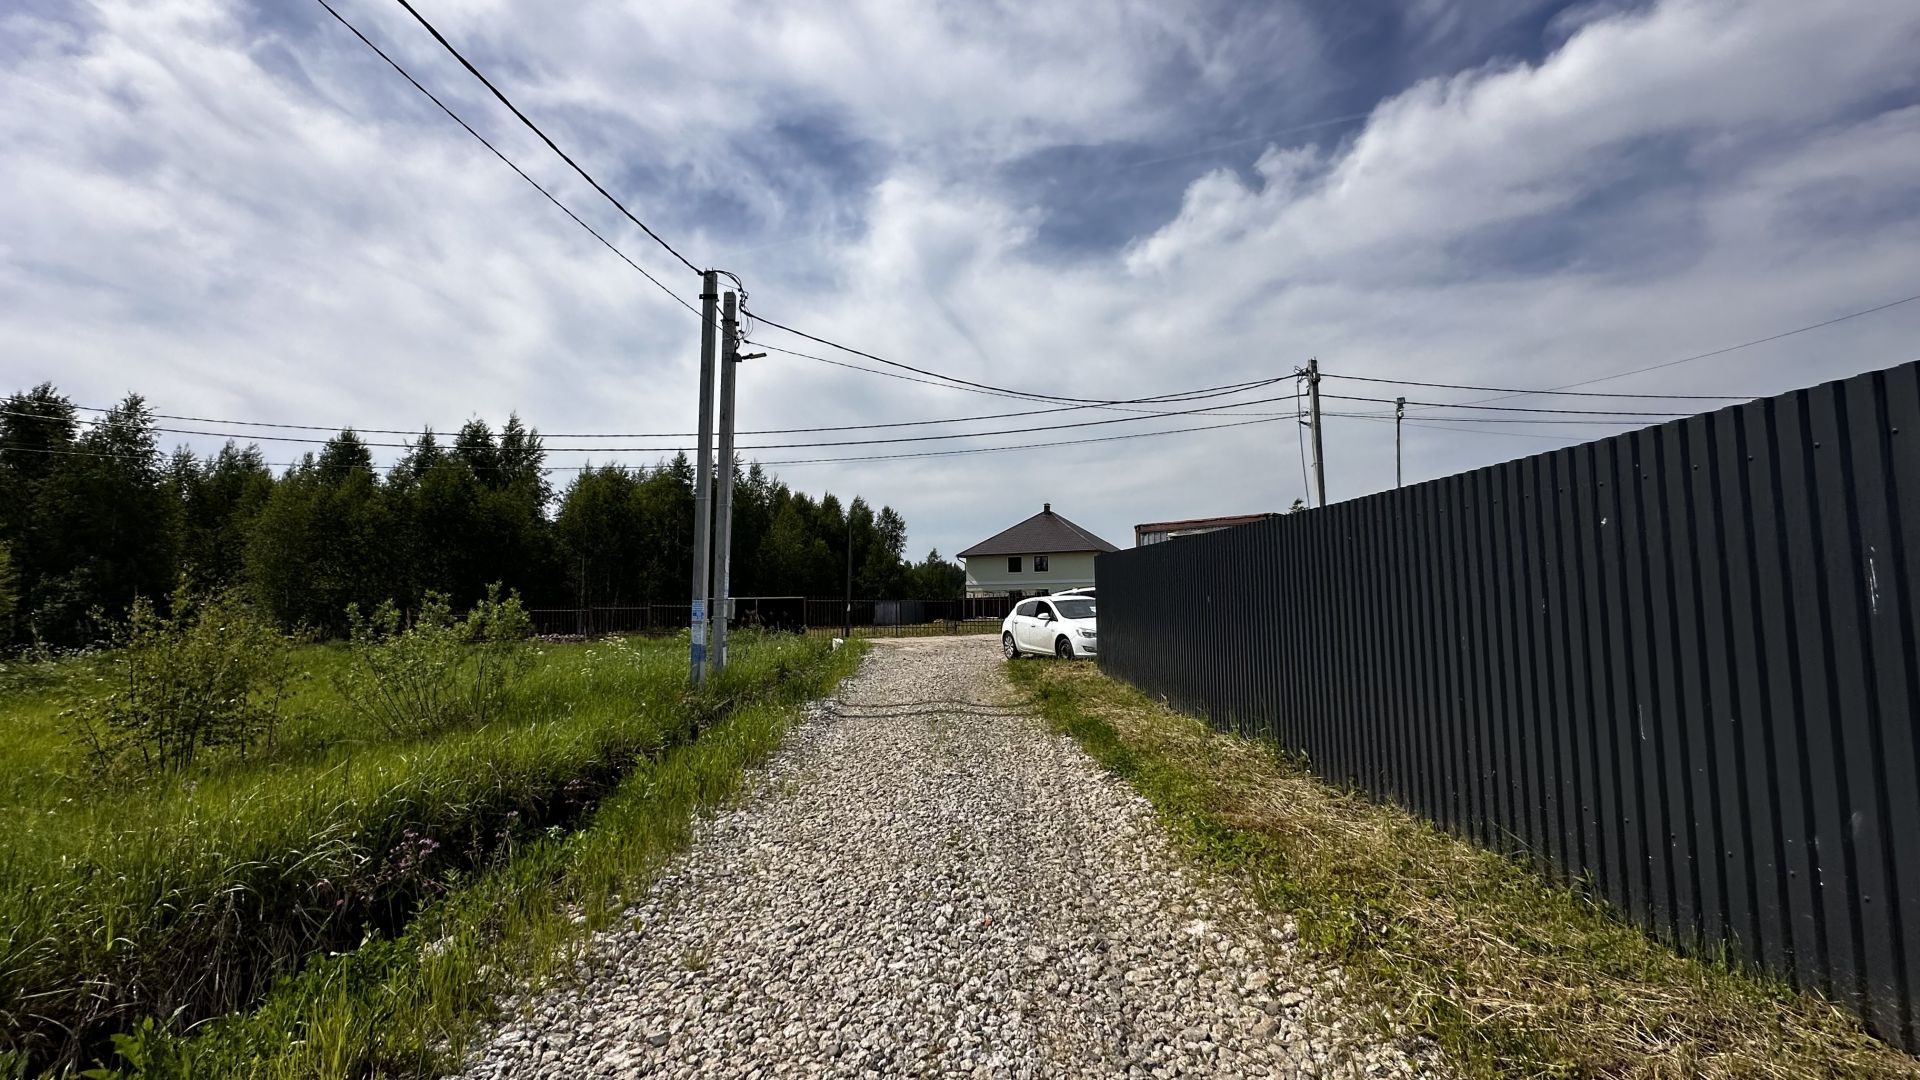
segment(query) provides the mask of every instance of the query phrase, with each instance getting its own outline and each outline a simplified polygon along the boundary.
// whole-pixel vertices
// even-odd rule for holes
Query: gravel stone
[[[509,1021],[471,1055],[462,1077],[717,1077],[922,1075],[956,1077],[1405,1077],[1432,1071],[1385,1023],[1338,999],[1336,975],[1295,953],[1293,926],[1264,918],[1232,884],[1198,869],[1172,848],[1146,801],[1018,706],[1003,677],[996,638],[879,641],[837,699],[818,703],[752,783],[752,796],[699,824],[694,842],[612,930],[595,937],[572,981],[504,1004]]]

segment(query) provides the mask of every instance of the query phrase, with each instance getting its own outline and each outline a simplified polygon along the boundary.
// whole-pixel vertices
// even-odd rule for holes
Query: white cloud
[[[1378,103],[1364,128],[1336,145],[1274,145],[1243,171],[1206,171],[1119,251],[1047,249],[1044,209],[992,171],[1034,150],[1151,138],[1156,146],[1214,116],[1228,94],[1289,64],[1304,101],[1330,76],[1303,8],[1185,18],[1165,5],[775,5],[736,1],[591,8],[566,18],[508,2],[433,5],[429,12],[597,172],[646,177],[621,193],[696,258],[726,258],[767,314],[917,365],[988,382],[1083,396],[1133,396],[1286,372],[1312,354],[1334,371],[1493,384],[1565,383],[1716,347],[1920,291],[1920,109],[1914,108],[1920,12],[1900,2],[1817,5],[1690,0],[1561,20],[1565,42],[1538,65],[1476,67],[1422,82]],[[169,412],[399,428],[519,411],[547,431],[676,431],[690,426],[696,327],[335,27],[262,27],[240,6],[107,2],[88,36],[16,14],[4,27],[16,55],[0,82],[0,372],[14,388],[49,378],[89,405],[137,388]],[[1301,489],[1294,425],[1287,421],[1224,432],[971,457],[780,470],[797,486],[857,491],[905,513],[916,552],[959,549],[1047,502],[1118,543],[1134,521],[1285,506]],[[742,374],[742,427],[871,422],[1023,407],[773,356]],[[1902,310],[1619,385],[1636,389],[1771,391],[1911,358],[1920,310]],[[663,275],[672,266],[475,89],[417,28],[383,4],[345,9],[574,208]],[[1337,498],[1391,484],[1391,427],[1360,421],[1329,422],[1329,479]],[[1558,444],[1468,432],[1409,429],[1409,475],[1420,479]],[[776,139],[777,125],[824,124],[869,159],[839,172]],[[718,195],[772,229],[758,242],[682,208]],[[1446,5],[1428,5],[1431,34],[1472,36]],[[767,450],[773,460],[862,452]],[[1061,439],[1119,433],[1116,425],[1060,432]]]

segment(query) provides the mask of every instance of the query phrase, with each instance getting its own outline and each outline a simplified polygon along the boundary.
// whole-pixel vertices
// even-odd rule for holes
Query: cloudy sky
[[[737,272],[761,315],[916,366],[1022,391],[1114,400],[1287,375],[1313,355],[1331,373],[1516,387],[1558,386],[1667,362],[1920,294],[1920,7],[1907,0],[1579,3],[1485,0],[1056,3],[698,0],[552,5],[523,0],[419,0],[422,11],[609,189],[697,264]],[[554,464],[654,460],[694,423],[698,323],[503,166],[310,0],[63,2],[9,0],[0,11],[0,371],[9,390],[48,380],[90,407],[138,390],[161,412],[235,420],[443,431],[514,410],[547,433],[664,433],[552,454]],[[1288,415],[1230,429],[999,454],[777,466],[791,485],[890,503],[908,518],[912,554],[957,550],[1051,503],[1122,546],[1136,521],[1284,508],[1304,490],[1290,378],[1242,398],[1289,397],[1237,411]],[[699,283],[567,169],[390,0],[336,0],[341,11],[559,198],[685,299]],[[1920,301],[1771,343],[1590,386],[1641,392],[1762,395],[1920,357]],[[969,416],[1039,407],[774,354],[742,369],[739,424],[746,430]],[[1430,478],[1634,426],[1427,423],[1407,428],[1408,479]],[[1393,427],[1377,419],[1331,417],[1325,425],[1330,495],[1346,499],[1393,484]],[[1230,421],[1152,417],[1099,427],[920,444],[757,451],[768,462],[1072,439]],[[847,436],[742,436],[742,445],[1036,426],[1126,415],[1093,411]],[[876,367],[762,327],[757,340]],[[1646,409],[1646,403],[1531,398],[1506,403]],[[1328,393],[1393,397],[1390,387],[1328,379]],[[293,461],[306,445],[262,441],[271,461]],[[1489,395],[1413,389],[1415,401],[1464,401]],[[173,437],[209,450],[219,437]]]

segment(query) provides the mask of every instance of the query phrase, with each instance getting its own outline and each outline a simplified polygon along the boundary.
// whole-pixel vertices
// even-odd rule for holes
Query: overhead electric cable
[[[433,37],[527,127],[627,218],[689,270],[697,275],[703,272],[632,212],[561,148],[476,67],[430,22],[407,0],[397,0]]]
[[[369,39],[326,1],[317,0],[330,14],[419,91],[556,206],[610,250],[698,317],[701,312],[659,281],[556,198]],[[699,274],[700,270],[637,217],[543,131],[407,0],[397,0],[434,38],[524,124],[619,211],[688,268]],[[866,353],[859,353],[881,363],[929,376],[934,385],[954,385],[1024,400],[1062,402],[1102,406],[1101,400],[1032,393],[979,383],[891,361]],[[769,325],[852,353],[848,347],[778,324]],[[742,304],[743,339],[751,330],[756,316]],[[1170,394],[1140,400],[1172,401],[1183,395]],[[792,354],[829,363],[840,363],[796,352]],[[844,363],[855,370],[874,370]],[[738,276],[728,274],[738,284]]]
[[[825,458],[786,460],[764,460],[751,462],[765,467],[776,466],[894,460],[1009,452],[1076,445],[1112,442],[1272,423],[1287,418],[1290,413],[1217,424],[1192,426],[1100,437],[938,451],[927,451],[880,455],[855,455]],[[543,464],[537,468],[542,472],[577,472],[612,467],[630,467],[621,462],[603,465],[553,466]],[[310,465],[310,461],[263,463],[271,467],[294,468]],[[658,450],[629,452],[686,453],[686,448],[659,448]],[[109,458],[126,456],[72,451],[78,454]],[[777,448],[764,446],[739,448],[744,450]],[[831,444],[797,444],[796,448],[812,445],[835,445]],[[9,448],[23,451],[29,448]]]
[[[742,446],[740,450],[788,449],[909,443],[1033,433],[1133,422],[1152,417],[1125,416],[1036,427],[1010,428],[972,432],[953,432],[940,434]],[[608,446],[586,447],[555,446],[542,444],[545,453],[646,453],[679,452],[679,447],[635,447]],[[1265,404],[1285,399],[1274,397],[1160,412],[1157,416],[1180,416],[1203,415],[1238,406]],[[325,444],[333,442],[333,438],[260,433],[249,437],[264,441],[306,444]],[[234,433],[156,426],[149,429],[161,433],[233,439]],[[370,448],[413,449],[417,444],[402,442],[381,442],[358,439],[361,444]],[[104,421],[82,419],[80,423],[98,424]],[[0,415],[17,415],[3,410]]]
[[[1453,416],[1433,414],[1417,414],[1417,418],[1424,421],[1483,424],[1540,425],[1615,426],[1625,428],[1643,427],[1685,418],[1675,417],[1662,421],[1650,421],[1638,418],[1624,417],[1614,419],[1598,418],[1573,418],[1551,417],[1542,418],[1498,416]],[[1328,413],[1324,415],[1379,418],[1392,418],[1392,413]]]
[[[1504,437],[1573,442],[1593,441],[1585,436],[1574,436],[1546,433],[1503,431],[1473,427],[1444,427],[1411,421],[1402,421],[1407,426],[1453,434],[1479,434]],[[1390,415],[1346,413],[1323,413],[1323,415],[1362,419],[1376,422],[1395,423],[1395,418]]]
[[[1527,390],[1515,388],[1429,382],[1342,374],[1322,371],[1321,376],[1326,378],[1394,385],[1505,393],[1520,395],[1548,395],[1627,399],[1722,401],[1733,400],[1749,400],[1760,395],[1745,394],[1727,395],[1706,395],[1627,393],[1556,390]]]
[[[1286,413],[1276,417],[1266,417],[1229,423],[1176,428],[1147,432],[1134,432],[1121,435],[994,447],[976,448],[942,451],[913,452],[901,454],[874,455],[813,459],[760,461],[762,466],[777,466],[845,462],[880,461],[1006,452],[1128,440],[1166,435],[1235,428],[1258,424],[1272,423],[1286,418]]]
[[[1818,322],[1749,341],[1631,370],[1552,387],[1545,391],[1519,391],[1481,400],[1477,403],[1546,392],[1558,392],[1671,367],[1721,355],[1794,336],[1904,305],[1920,299],[1920,293]]]
[[[1082,404],[957,417],[776,429],[741,429],[738,435],[798,434],[931,426],[1109,408],[1102,405]],[[393,429],[334,424],[325,425],[224,419],[181,414],[149,412],[151,418],[231,426],[282,430],[339,432],[350,429],[359,434],[418,436],[427,434],[457,436],[460,428],[421,428]],[[561,433],[530,429],[530,434],[543,439],[600,439],[695,438],[696,432],[672,432]],[[1228,395],[1268,384],[1272,379],[1254,383],[1234,385],[1180,400],[1189,401]],[[1182,415],[1180,411],[1154,410],[1124,410],[1139,413],[1141,419],[1162,415]],[[1264,399],[1220,404],[1221,410],[1263,403]],[[108,408],[74,405],[75,410],[102,414],[112,411]],[[245,432],[225,433],[237,438],[253,437]],[[0,415],[26,416],[31,414],[0,411]],[[1280,415],[1247,413],[1242,415]]]
[[[1061,402],[1107,404],[1111,402],[1094,399],[1020,391],[948,375],[893,360],[791,327],[763,315],[757,315],[758,321],[766,326],[786,332],[813,342],[892,367],[964,386],[1001,393],[1011,394],[1032,399]],[[1177,393],[1136,400],[1145,401],[1164,401],[1178,398]],[[1283,376],[1270,381],[1278,382]]]
[[[417,80],[411,74],[337,11],[327,0],[316,0],[328,13],[412,85],[550,202],[641,275],[697,317],[700,312],[622,251],[565,205]]]
[[[1559,409],[1513,406],[1495,406],[1464,403],[1421,401],[1407,399],[1404,404],[1425,407],[1466,409],[1480,411],[1514,412],[1552,414],[1614,416],[1632,418],[1679,418],[1694,414],[1670,412],[1637,412],[1618,410]],[[1399,399],[1341,395],[1322,394],[1322,399],[1388,404],[1395,404]]]
[[[1004,391],[921,378],[892,371],[867,367],[767,343],[757,339],[745,343],[753,347],[857,371],[940,388],[1020,401],[1040,401],[1055,400],[1017,391]],[[1149,409],[1126,409],[1121,406],[1130,402],[1175,400],[1179,395],[1163,395],[1154,397],[1086,403],[1077,407],[1137,412],[1151,414],[1158,411]],[[1243,384],[1243,388],[1253,388],[1271,384],[1287,377],[1280,377]]]

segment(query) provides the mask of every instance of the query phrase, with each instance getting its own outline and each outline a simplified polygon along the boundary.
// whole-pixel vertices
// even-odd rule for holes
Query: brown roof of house
[[[1043,505],[1043,511],[959,553],[960,558],[978,556],[1063,553],[1084,551],[1115,552],[1118,548],[1052,511],[1049,503]]]
[[[1256,522],[1264,519],[1269,514],[1252,514],[1181,520],[1138,524],[1134,527],[1137,535],[1148,532],[1164,532],[1208,528],[1224,528]]]

